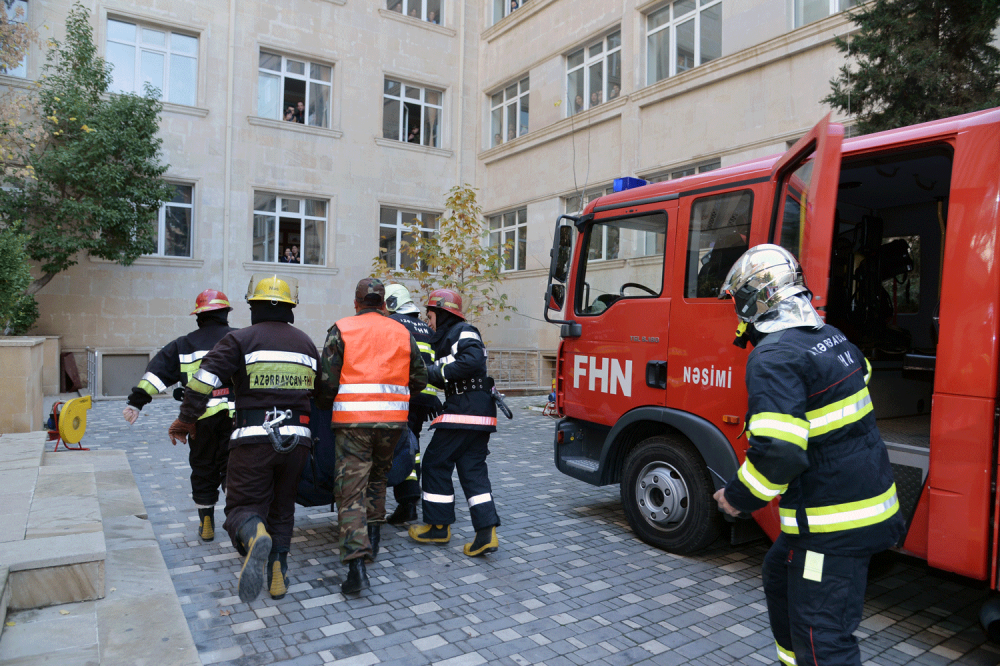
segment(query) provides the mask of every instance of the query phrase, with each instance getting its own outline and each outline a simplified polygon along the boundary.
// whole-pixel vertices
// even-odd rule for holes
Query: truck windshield
[[[576,313],[580,315],[598,315],[622,298],[652,298],[660,295],[663,284],[667,215],[662,211],[635,217],[593,222],[585,232],[584,245],[586,249],[582,256],[579,288],[577,289]]]

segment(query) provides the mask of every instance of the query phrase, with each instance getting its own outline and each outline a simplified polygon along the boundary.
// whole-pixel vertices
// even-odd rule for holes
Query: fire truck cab
[[[677,553],[690,553],[711,544],[727,526],[711,495],[733,477],[745,455],[744,425],[747,396],[743,373],[748,352],[733,345],[737,320],[731,301],[717,299],[720,285],[737,258],[752,245],[778,243],[799,258],[817,310],[860,348],[874,367],[869,386],[881,434],[889,450],[907,533],[899,548],[937,568],[997,585],[997,411],[1000,326],[1000,108],[847,140],[841,126],[824,119],[785,154],[688,177],[609,194],[590,203],[579,217],[561,216],[556,225],[545,308],[546,319],[562,327],[557,363],[555,462],[560,472],[594,485],[619,484],[625,514],[633,531],[647,543]],[[753,516],[772,540],[779,532],[776,500]]]

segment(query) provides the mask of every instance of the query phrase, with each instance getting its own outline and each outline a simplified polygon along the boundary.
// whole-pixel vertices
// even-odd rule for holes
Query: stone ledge
[[[103,532],[89,532],[85,533],[48,537],[0,544],[0,562],[4,562],[12,573],[26,570],[71,565],[100,560],[104,560],[106,556],[106,546]]]

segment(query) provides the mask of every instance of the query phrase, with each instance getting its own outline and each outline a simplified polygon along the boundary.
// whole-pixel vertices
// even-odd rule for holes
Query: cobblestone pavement
[[[265,593],[252,604],[241,604],[235,592],[240,559],[222,529],[222,506],[217,507],[217,540],[204,545],[196,538],[197,514],[191,500],[186,448],[171,446],[165,431],[177,412],[177,403],[168,399],[154,400],[131,429],[120,417],[122,402],[96,402],[90,414],[85,446],[125,449],[203,663],[245,665],[277,663],[302,665],[437,664],[448,666],[499,664],[560,666],[578,664],[776,664],[759,576],[766,543],[734,548],[721,544],[695,557],[679,557],[652,548],[635,538],[624,520],[617,487],[596,488],[560,474],[554,469],[552,447],[553,420],[527,407],[544,403],[544,398],[512,398],[516,419],[503,422],[491,441],[490,474],[501,520],[499,553],[472,560],[460,550],[473,535],[464,501],[460,501],[452,543],[422,546],[409,541],[403,528],[384,527],[380,557],[369,568],[373,586],[358,598],[345,599],[338,590],[346,571],[336,555],[337,520],[328,507],[298,508],[289,566],[290,594],[276,602]],[[986,642],[976,617],[988,591],[968,581],[933,572],[921,563],[899,557],[888,573],[870,583],[859,636],[864,664],[998,664],[1000,647]]]

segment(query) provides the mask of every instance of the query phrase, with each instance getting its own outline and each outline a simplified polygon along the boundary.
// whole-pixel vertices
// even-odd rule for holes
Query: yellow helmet
[[[276,275],[268,275],[254,274],[251,278],[246,298],[247,301],[268,301],[274,303],[288,303],[296,306],[298,302],[298,283],[293,279],[280,278]]]

